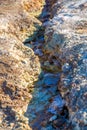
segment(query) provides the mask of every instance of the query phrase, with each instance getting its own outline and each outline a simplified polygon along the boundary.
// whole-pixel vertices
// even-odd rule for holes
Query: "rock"
[[[18,114],[20,118],[20,115],[23,115],[27,108],[27,106],[32,97],[30,93],[29,92],[34,82],[38,80],[38,76],[40,73],[40,63],[38,57],[36,56],[31,48],[24,46],[23,42],[30,36],[33,34],[33,31],[37,31],[41,25],[41,22],[35,17],[37,16],[41,13],[43,1],[38,1],[32,0],[32,3],[28,0],[14,0],[16,1],[9,0],[1,1],[3,0],[0,1],[0,87],[0,107],[3,111],[6,118],[4,120],[5,126],[8,122],[8,125],[13,122],[12,117],[15,117],[14,118],[14,125],[16,124],[16,120],[15,116]],[[12,116],[12,113],[15,113],[14,116]],[[5,128],[10,130],[11,129],[6,126],[8,128]],[[33,7],[33,11],[31,11],[32,9]],[[26,128],[22,128],[22,130],[24,129]],[[27,124],[28,126],[28,121]]]
[[[31,2],[28,1],[30,0],[21,0],[21,3],[20,1],[10,2],[10,0],[6,0],[5,2],[1,1],[0,4],[0,9],[1,7],[0,14],[1,12],[0,18],[1,16],[0,25],[1,32],[4,36],[4,32],[7,32],[8,34],[8,35],[16,37],[17,39],[23,42],[30,36],[32,35],[34,36],[29,39],[31,39],[36,36],[33,35],[33,32],[34,30],[36,35],[38,29],[41,25],[41,23],[38,19],[34,18],[39,15],[41,13],[42,7],[41,7],[43,3],[42,1],[36,3],[35,0],[34,0]],[[36,22],[36,27],[34,26],[34,22]],[[31,14],[31,11],[33,5],[33,10]],[[35,10],[36,6],[38,6],[37,10],[36,8]],[[6,6],[7,4],[7,8]],[[16,11],[15,9],[16,7]],[[3,27],[2,25],[3,23]]]
[[[57,60],[50,62],[47,58],[47,62],[46,60],[43,65],[43,69],[50,73],[54,73],[61,72],[61,66]],[[48,58],[49,54],[48,56],[45,57]]]
[[[59,75],[55,74],[47,73],[49,74],[45,74],[43,80],[44,87],[45,86],[56,86],[58,83],[59,79]]]
[[[84,112],[87,113],[86,111],[87,107],[86,97],[87,85],[87,2],[86,0],[82,0],[70,1],[63,0],[63,1],[56,2],[55,7],[54,5],[54,10],[56,10],[55,14],[51,20],[49,22],[47,28],[46,26],[45,35],[45,40],[46,42],[44,48],[44,53],[47,54],[48,54],[48,60],[50,57],[50,55],[55,55],[56,59],[59,58],[61,62],[63,75],[60,79],[60,82],[58,86],[59,90],[60,90],[63,97],[66,101],[67,107],[69,111],[69,121],[73,123],[71,124],[76,124],[75,129],[77,128],[82,129],[86,129],[86,116],[82,116],[84,115],[82,111],[82,113],[80,113],[84,108]],[[66,94],[65,88],[67,89],[67,93]],[[61,7],[57,8],[59,4],[61,5],[59,6]],[[72,129],[74,130],[74,126],[72,126]],[[83,121],[79,120],[82,119]],[[69,66],[71,65],[72,67]],[[65,72],[67,71],[68,73]],[[77,116],[78,114],[78,118]]]
[[[70,74],[66,74],[68,75],[64,76],[64,72],[63,75],[64,77],[59,78],[61,79],[61,81],[58,86],[58,89],[63,92],[64,90],[64,92],[71,88],[71,84],[73,79],[72,73]],[[77,82],[78,82],[78,81],[77,80]]]
[[[43,53],[41,49],[36,49],[35,52],[35,54],[39,56],[43,56]]]
[[[53,100],[53,101],[49,107],[48,112],[49,112],[53,114],[59,114],[62,110],[65,104],[65,102],[59,94],[58,96],[56,96]]]
[[[87,126],[87,109],[86,111],[83,107],[83,109],[79,109],[81,110],[77,112],[74,119],[72,119],[73,121],[73,125],[75,128],[76,129],[78,127],[80,129],[84,128],[84,126]],[[80,126],[76,124],[80,124],[78,123],[83,124]],[[75,121],[74,122],[74,120],[75,120]]]
[[[49,122],[51,122],[57,119],[57,116],[56,115],[52,116],[49,120]]]

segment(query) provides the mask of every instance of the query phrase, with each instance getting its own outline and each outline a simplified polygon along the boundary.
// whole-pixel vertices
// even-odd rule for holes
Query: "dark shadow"
[[[4,120],[3,119],[3,123],[5,119],[6,120],[9,126],[10,123],[14,123],[15,121],[15,113],[12,109],[11,107],[7,106],[7,107],[3,109],[3,111],[6,116]]]

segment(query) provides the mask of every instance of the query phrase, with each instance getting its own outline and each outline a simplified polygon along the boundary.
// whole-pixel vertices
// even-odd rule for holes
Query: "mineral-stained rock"
[[[56,57],[55,58],[61,62],[62,70],[66,69],[67,72],[63,71],[62,72],[60,83],[58,87],[58,88],[61,92],[62,96],[65,98],[67,103],[66,102],[69,112],[69,121],[70,119],[72,125],[72,129],[76,129],[77,130],[77,128],[80,130],[85,130],[87,126],[87,0],[76,0],[71,1],[67,0],[63,0],[61,1],[59,0],[55,5],[54,7],[56,11],[55,15],[54,16],[49,22],[45,32],[45,39],[46,43],[44,48],[44,52],[45,54],[49,54],[48,57],[49,60],[51,54],[52,55]],[[66,64],[71,66],[73,66],[68,68],[68,72],[66,67],[64,67]],[[60,7],[58,8],[55,7]]]
[[[34,54],[33,50],[28,47],[25,47],[22,43],[22,42],[26,41],[24,40],[34,33],[32,32],[39,29],[37,28],[41,26],[41,22],[35,18],[35,17],[39,15],[42,9],[43,0],[38,1],[34,0],[30,1],[31,0],[14,0],[16,1],[10,0],[4,0],[6,1],[1,0],[0,3],[0,109],[3,113],[3,117],[0,118],[0,129],[5,130],[6,126],[7,128],[6,129],[12,129],[11,127],[9,128],[7,126],[12,124],[13,122],[13,129],[17,130],[16,129],[15,127],[18,127],[17,123],[23,124],[18,126],[23,127],[21,126],[26,124],[21,121],[20,121],[25,111],[26,111],[27,105],[29,101],[32,97],[30,93],[29,92],[30,87],[32,88],[33,83],[38,80],[38,76],[40,72],[40,63],[38,57]],[[24,130],[30,130],[28,125],[26,129],[24,125],[23,128],[19,128],[19,129]],[[18,118],[15,117],[19,116],[18,117]],[[33,10],[32,12],[30,11]]]

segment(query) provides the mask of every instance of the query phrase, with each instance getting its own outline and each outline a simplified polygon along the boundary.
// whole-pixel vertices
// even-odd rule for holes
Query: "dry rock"
[[[49,54],[48,57],[49,58],[51,54],[57,58],[55,59],[61,62],[62,72],[60,83],[58,86],[58,88],[61,92],[62,96],[65,98],[68,110],[69,110],[69,121],[70,119],[72,125],[72,129],[86,130],[86,126],[87,118],[86,120],[87,108],[86,94],[87,90],[87,1],[85,0],[76,0],[71,1],[67,0],[57,1],[54,7],[54,10],[56,10],[56,12],[54,16],[49,22],[47,29],[46,27],[45,35],[45,39],[46,43],[44,48],[44,52],[45,54]],[[64,66],[67,65],[69,66]]]
[[[32,87],[34,82],[38,80],[38,76],[40,73],[40,63],[38,57],[34,54],[33,50],[28,47],[24,47],[23,43],[28,37],[32,35],[35,30],[36,32],[41,25],[41,22],[36,18],[40,13],[42,9],[42,5],[44,4],[42,0],[32,0],[31,2],[28,0],[14,0],[16,1],[10,0],[4,0],[6,1],[1,0],[0,3],[0,108],[3,112],[5,117],[1,118],[0,117],[0,122],[1,124],[4,120],[4,125],[0,125],[0,129],[4,130],[7,129],[12,129],[11,127],[8,127],[8,124],[12,124],[12,122],[14,127],[13,129],[16,129],[17,121],[15,117],[17,116],[15,115],[19,115],[19,117],[23,116],[25,111],[26,111],[28,103],[31,99],[32,97],[30,93],[29,92],[30,87]],[[22,127],[22,124],[19,128],[19,129],[24,130],[30,130],[30,129],[27,122],[27,125]],[[33,11],[30,10],[34,9],[33,10]]]

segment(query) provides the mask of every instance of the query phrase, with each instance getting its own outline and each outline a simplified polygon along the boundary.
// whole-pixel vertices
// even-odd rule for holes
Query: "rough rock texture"
[[[6,1],[1,0],[0,3],[0,87],[0,130],[49,130],[86,130],[87,128],[87,77],[87,27],[87,0],[45,0],[46,4],[43,9],[44,0],[4,0]],[[45,37],[43,36],[44,30],[46,26]],[[23,46],[24,41],[28,47]],[[40,75],[40,71],[41,67],[43,70]],[[43,24],[37,19],[39,17]],[[36,84],[33,83],[38,80]],[[45,38],[45,43],[43,42]],[[67,114],[69,110],[69,115]]]
[[[32,86],[34,82],[38,80],[38,76],[40,73],[40,63],[38,57],[34,54],[33,50],[28,47],[25,47],[22,43],[27,37],[32,35],[34,31],[38,29],[41,25],[41,22],[36,18],[40,13],[42,9],[42,7],[43,1],[41,0],[38,1],[34,0],[31,1],[27,0],[14,0],[16,1],[10,0],[4,0],[6,1],[1,0],[0,3],[0,130],[11,129],[18,129],[25,130],[30,129],[28,125],[28,121],[27,119],[23,117],[23,115],[27,108],[27,105],[32,96],[29,91],[32,91]],[[33,11],[31,13],[31,11],[33,7]]]
[[[54,5],[54,10],[56,10],[56,12],[54,16],[49,22],[46,29],[45,34],[45,39],[46,43],[44,49],[45,54],[49,54],[48,57],[51,61],[54,59],[60,62],[61,70],[61,75],[60,84],[58,85],[58,89],[59,89],[62,95],[66,101],[66,106],[68,107],[69,113],[69,119],[71,123],[72,128],[70,129],[79,130],[86,130],[87,128],[87,0],[72,0],[74,1],[66,0],[59,1]],[[58,67],[58,66],[59,65],[55,66]]]
[[[36,33],[36,32],[41,25],[41,22],[35,17],[38,17],[40,14],[43,8],[43,6],[42,6],[44,1],[41,0],[36,2],[35,0],[30,1],[28,0],[19,0],[15,1],[7,0],[4,1],[0,1],[0,34],[4,33],[6,33],[4,32],[9,33],[10,37],[12,36],[13,38],[13,36],[17,38],[18,38],[18,40],[22,41],[29,37],[30,36],[34,34],[32,33]]]

